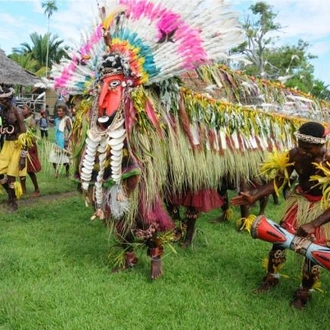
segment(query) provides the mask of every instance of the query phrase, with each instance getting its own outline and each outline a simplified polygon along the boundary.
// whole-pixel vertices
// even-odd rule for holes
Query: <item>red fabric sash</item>
[[[306,198],[309,202],[317,202],[321,200],[322,199],[322,195],[318,196],[311,195],[304,192],[303,192],[302,188],[298,185],[296,188],[296,191],[301,195]]]

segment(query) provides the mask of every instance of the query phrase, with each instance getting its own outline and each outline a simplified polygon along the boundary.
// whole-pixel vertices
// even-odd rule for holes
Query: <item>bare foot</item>
[[[18,210],[18,206],[16,201],[11,201],[10,203],[9,201],[8,208],[8,212],[10,213],[14,212]]]
[[[163,271],[162,262],[161,258],[152,258],[151,263],[151,279],[153,280],[159,278],[161,275],[162,277]]]
[[[31,193],[31,197],[39,197],[40,195],[40,191],[33,191],[35,192]]]
[[[188,239],[185,239],[180,245],[181,248],[187,248],[191,247],[192,243],[192,241]]]
[[[295,293],[292,301],[291,304],[295,309],[302,310],[306,305],[311,298],[311,294],[308,289],[299,288]]]
[[[265,277],[264,277],[259,287],[255,288],[253,291],[253,293],[262,293],[266,292],[270,290],[279,284],[279,279],[269,275]]]

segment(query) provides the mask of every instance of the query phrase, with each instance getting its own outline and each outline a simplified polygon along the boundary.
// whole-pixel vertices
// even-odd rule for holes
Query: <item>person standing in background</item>
[[[33,197],[36,197],[40,195],[40,191],[37,179],[36,173],[40,172],[42,167],[38,155],[38,150],[35,135],[29,142],[28,148],[27,167],[27,173],[31,179],[34,187],[34,191],[32,194]],[[24,103],[22,113],[24,117],[24,121],[27,129],[28,135],[32,136],[32,135],[36,133],[36,122],[33,117],[31,108],[26,104]],[[20,181],[22,189],[23,194],[27,193],[26,192],[26,176],[21,176],[20,172]]]
[[[67,114],[67,106],[64,104],[57,106],[56,111],[57,109],[57,116],[54,121],[55,123],[55,143],[51,151],[49,159],[53,166],[55,170],[55,177],[58,178],[59,172],[58,165],[64,165],[65,167],[67,178],[69,175],[70,162],[69,139],[72,128],[72,122],[70,118]]]
[[[41,136],[42,140],[44,137],[47,141],[48,139],[48,128],[49,124],[48,117],[46,111],[42,110],[40,113],[41,117],[40,116],[39,124]]]

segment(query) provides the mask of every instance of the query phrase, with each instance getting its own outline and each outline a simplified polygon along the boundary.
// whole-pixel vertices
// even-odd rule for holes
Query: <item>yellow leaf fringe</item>
[[[321,289],[321,282],[322,281],[318,280],[313,284],[312,289],[319,292],[324,293],[324,290]]]
[[[329,162],[326,162],[326,165],[319,164],[314,162],[313,164],[315,167],[323,172],[324,176],[318,175],[314,175],[310,176],[310,181],[317,181],[317,182],[314,186],[314,187],[318,186],[322,186],[322,195],[321,204],[323,209],[325,209],[329,207],[330,190],[330,166]]]
[[[227,209],[224,213],[224,220],[229,221],[233,218],[233,214],[234,214],[233,210],[231,208]]]
[[[285,263],[281,263],[283,264],[279,264],[276,268],[276,266],[274,266],[274,274],[277,274],[281,276],[282,277],[287,278],[291,278],[287,275],[282,273],[280,273],[280,270],[284,267]],[[262,261],[262,268],[264,268],[267,272],[268,270],[268,266],[269,260],[268,258],[264,258]]]
[[[33,133],[33,132],[29,130],[25,133],[23,133],[18,136],[18,140],[17,141],[20,148],[25,147],[29,148],[32,147],[33,143],[33,142],[36,137]]]
[[[250,234],[251,232],[252,225],[256,217],[256,216],[252,214],[251,213],[248,217],[240,218],[237,222],[237,227],[239,227],[239,231],[247,230]]]
[[[20,182],[16,181],[15,180],[14,186],[16,198],[19,199],[22,195],[23,193],[22,188]]]
[[[277,176],[283,174],[284,180],[281,186],[277,187],[275,179],[274,182],[274,188],[277,195],[279,195],[279,190],[284,187],[285,184],[290,183],[290,176],[288,172],[287,168],[295,164],[293,163],[289,163],[289,155],[287,151],[280,153],[276,150],[270,155],[268,160],[264,162],[261,168],[261,175],[265,177],[267,181],[273,180]]]

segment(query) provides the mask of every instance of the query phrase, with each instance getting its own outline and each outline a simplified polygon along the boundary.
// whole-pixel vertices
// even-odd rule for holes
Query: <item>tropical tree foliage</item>
[[[30,36],[31,40],[31,43],[25,42],[20,45],[20,47],[12,49],[14,54],[23,55],[30,55],[31,60],[37,61],[38,64],[35,65],[35,71],[33,72],[38,72],[38,75],[46,71],[46,63],[47,47],[49,47],[49,59],[49,63],[58,63],[63,56],[66,56],[66,51],[67,47],[63,45],[63,40],[58,39],[57,35],[46,34],[42,36],[36,33],[32,33]],[[49,40],[49,46],[48,45]]]
[[[272,12],[272,8],[267,3],[259,2],[249,7],[253,14],[253,16],[247,16],[242,24],[242,26],[245,31],[246,37],[246,41],[234,50],[237,52],[243,53],[254,68],[252,69],[261,76],[268,78],[268,75],[265,68],[267,51],[274,42],[274,37],[269,37],[270,32],[278,31],[282,28],[281,25],[273,22],[277,15]]]
[[[10,58],[17,63],[23,68],[31,72],[36,73],[38,70],[39,66],[40,66],[38,61],[33,59],[32,56],[32,54],[22,54],[14,53],[8,56]]]
[[[47,1],[42,3],[42,7],[44,10],[44,14],[48,16],[47,17],[49,20],[50,18],[53,14],[53,13],[57,11],[58,9],[56,5],[56,1],[54,0],[52,1]]]
[[[313,85],[312,88],[311,94],[312,94],[319,98],[327,100],[330,100],[330,87],[329,83],[327,86],[323,81],[317,80],[315,80]]]
[[[275,22],[277,15],[271,6],[263,2],[258,2],[249,7],[253,15],[247,16],[242,24],[246,34],[246,41],[232,52],[244,54],[250,64],[246,65],[242,64],[238,67],[249,75],[260,77],[271,80],[277,80],[289,87],[297,88],[306,93],[310,93],[316,97],[325,98],[329,97],[330,92],[322,82],[316,80],[314,76],[314,67],[310,61],[318,57],[308,53],[309,44],[300,39],[296,45],[275,46],[279,38],[274,34],[284,28],[281,25]]]

